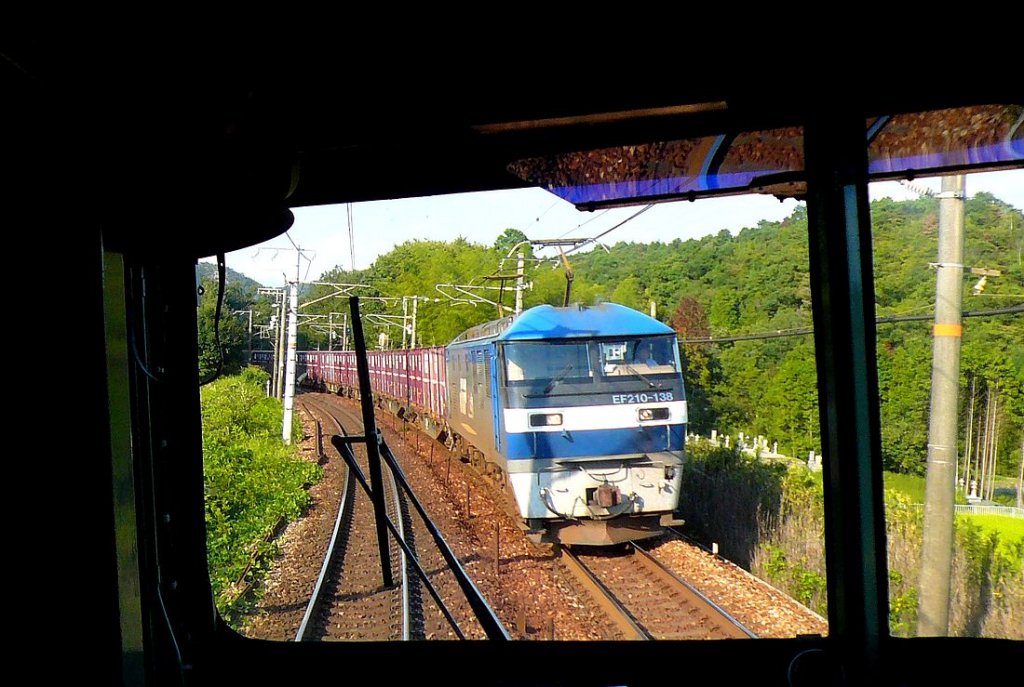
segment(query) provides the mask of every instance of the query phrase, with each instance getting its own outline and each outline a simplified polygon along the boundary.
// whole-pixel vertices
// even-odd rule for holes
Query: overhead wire
[[[720,337],[707,337],[687,339],[679,339],[677,343],[687,345],[725,343],[741,341],[770,339],[809,335],[814,332],[814,327],[807,327],[748,334]],[[1013,306],[981,311],[964,311],[961,316],[965,318],[999,316],[997,315],[1024,313],[1024,303]],[[928,314],[926,315],[914,315],[882,316],[875,319],[876,324],[889,324],[905,322],[933,320],[934,315]]]
[[[587,224],[598,219],[602,217],[606,214],[612,210],[610,208],[602,211],[593,216],[557,237],[560,239],[581,228]]]
[[[655,206],[655,204],[650,204],[645,206],[625,219],[599,234],[589,239],[566,251],[565,254],[567,255],[579,250],[583,247],[592,243],[596,243],[599,239],[619,228],[643,214]]]

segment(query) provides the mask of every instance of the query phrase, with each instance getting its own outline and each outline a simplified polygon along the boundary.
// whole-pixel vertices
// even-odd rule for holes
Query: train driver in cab
[[[659,365],[659,363],[654,357],[650,343],[642,342],[636,346],[634,353],[634,363],[638,365],[642,365],[650,367],[654,367]]]

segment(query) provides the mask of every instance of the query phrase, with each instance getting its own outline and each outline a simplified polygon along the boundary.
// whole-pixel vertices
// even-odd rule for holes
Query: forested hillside
[[[819,448],[813,338],[802,331],[812,326],[808,265],[806,211],[801,207],[783,222],[763,222],[734,236],[724,230],[697,240],[650,243],[623,242],[570,257],[574,275],[571,300],[586,303],[612,301],[647,311],[654,302],[658,318],[672,325],[684,340],[754,335],[750,340],[683,344],[692,431],[761,434],[778,443],[780,452],[802,457]],[[493,245],[423,240],[403,243],[362,272],[330,271],[319,281],[362,284],[363,313],[402,315],[402,302],[373,299],[416,295],[431,299],[419,302],[416,328],[419,345],[443,345],[470,326],[498,317],[495,305],[458,303],[438,293],[436,284],[500,285],[483,277],[499,273],[499,262],[524,235],[511,228]],[[975,428],[991,408],[1005,473],[1019,465],[1024,401],[1024,314],[965,319],[961,370],[962,442],[966,442],[969,415]],[[888,469],[921,473],[925,464],[931,357],[930,321],[879,324],[878,353],[885,463]],[[935,271],[928,266],[937,259],[938,200],[929,198],[901,203],[886,199],[873,203],[877,316],[930,315],[935,295]],[[1024,303],[1024,272],[1021,261],[1024,227],[1022,214],[988,194],[977,194],[966,203],[965,265],[1001,271],[975,296],[976,277],[964,278],[964,311],[983,311]],[[547,303],[561,305],[566,285],[564,265],[555,260],[536,261],[528,250],[526,306]],[[302,309],[308,314],[346,313],[349,306],[344,298],[327,298]],[[379,331],[389,331],[391,345],[400,345],[402,332],[393,319],[391,325],[367,323],[368,344],[377,345]],[[328,347],[327,329],[302,328],[300,347]],[[303,302],[327,295],[331,287],[317,286],[304,291]],[[502,302],[511,308],[515,297],[510,288],[502,294]],[[515,260],[506,260],[500,274],[515,273]],[[498,290],[478,292],[496,301]],[[233,310],[252,308],[235,300]]]

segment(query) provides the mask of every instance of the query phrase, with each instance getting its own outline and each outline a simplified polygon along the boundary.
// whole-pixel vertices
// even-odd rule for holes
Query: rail
[[[373,395],[370,385],[366,348],[363,340],[358,297],[350,297],[350,304],[360,390],[360,404],[363,416],[364,434],[360,437],[332,436],[331,442],[347,462],[360,484],[374,503],[382,557],[382,566],[386,584],[389,584],[390,569],[385,567],[384,556],[386,531],[390,530],[392,535],[408,556],[418,574],[461,639],[464,635],[432,586],[413,552],[383,511],[381,497],[369,484],[356,464],[351,443],[362,443],[366,446],[371,472],[371,482],[380,484],[380,458],[386,461],[396,479],[419,514],[456,579],[473,612],[489,639],[510,640],[510,636],[459,562],[457,558],[430,519],[409,485],[402,470],[375,424]]]
[[[575,578],[591,596],[609,619],[623,635],[626,640],[652,640],[652,636],[638,624],[636,620],[616,597],[614,593],[580,560],[570,547],[563,546],[558,548],[560,561],[565,565]]]
[[[390,532],[405,553],[408,561],[412,564],[417,573],[448,622],[452,627],[459,639],[465,639],[465,636],[454,617],[446,606],[413,552],[392,521],[385,515],[383,519],[383,524]],[[339,435],[333,435],[332,443],[344,459],[355,478],[371,500],[375,497],[374,492],[366,478],[356,463],[354,453],[349,442]]]
[[[350,504],[348,497],[354,475],[349,470],[346,474],[337,514],[327,550],[308,605],[301,622],[294,641],[301,641],[305,639],[316,609],[320,601],[321,591],[334,558],[334,551],[343,520]],[[318,449],[322,455],[322,447],[318,443]],[[321,429],[318,421],[317,428],[319,434]]]

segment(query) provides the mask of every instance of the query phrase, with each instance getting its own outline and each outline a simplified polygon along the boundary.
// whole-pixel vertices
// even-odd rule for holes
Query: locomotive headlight
[[[531,427],[562,426],[562,413],[552,413],[550,414],[534,414],[530,416],[529,423]]]
[[[638,417],[640,421],[665,420],[669,418],[669,409],[665,407],[661,407],[659,408],[642,408],[638,409]]]

